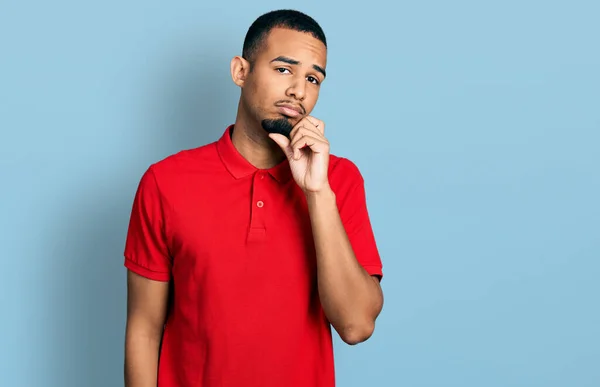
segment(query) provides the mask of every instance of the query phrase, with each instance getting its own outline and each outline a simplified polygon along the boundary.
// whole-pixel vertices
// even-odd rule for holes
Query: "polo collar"
[[[289,161],[285,159],[277,165],[268,169],[259,169],[254,166],[243,157],[235,147],[232,142],[231,135],[234,125],[230,125],[226,129],[222,136],[217,142],[217,150],[221,160],[231,175],[236,179],[247,177],[259,171],[265,171],[275,178],[278,182],[283,183],[289,181],[292,176]]]

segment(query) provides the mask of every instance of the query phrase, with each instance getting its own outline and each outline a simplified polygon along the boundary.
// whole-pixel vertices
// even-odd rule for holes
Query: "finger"
[[[316,153],[323,151],[328,144],[324,142],[320,139],[309,134],[302,134],[296,139],[292,142],[291,146],[293,154],[294,159],[299,159],[301,155],[301,150],[306,147],[310,148],[310,150]]]
[[[314,136],[323,140],[326,140],[320,131],[307,121],[304,121],[302,124],[294,128],[290,133],[290,138],[293,143],[294,138],[295,138],[301,134],[309,134]]]
[[[290,133],[290,138],[292,138],[296,132],[298,132],[303,127],[313,132],[318,136],[323,136],[324,132],[324,123],[321,121],[311,116],[306,116],[299,121],[294,127]]]
[[[320,133],[315,131],[315,129],[311,130],[305,127],[299,127],[296,131],[290,138],[291,147],[294,149],[294,145],[302,136],[306,136],[314,138],[323,143],[329,145],[328,140]]]
[[[323,122],[311,116],[306,116],[303,122],[304,126],[314,132],[320,136],[323,136],[324,132],[324,126]]]
[[[305,127],[300,127],[294,134],[293,136],[290,136],[290,143],[293,150],[295,144],[302,136],[306,136],[314,138],[318,140],[318,141],[326,144],[329,145],[329,141],[320,133],[319,132],[315,132],[315,129],[311,130]]]
[[[294,153],[292,148],[290,139],[289,139],[285,136],[281,134],[275,133],[270,133],[269,136],[282,150],[288,159],[292,157]]]
[[[308,117],[305,117],[314,127],[321,135],[324,135],[325,125],[323,121],[317,119],[317,118],[310,116],[306,116]]]

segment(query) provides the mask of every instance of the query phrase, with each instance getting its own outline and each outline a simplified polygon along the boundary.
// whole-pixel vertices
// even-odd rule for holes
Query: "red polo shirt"
[[[316,286],[316,258],[307,205],[304,194],[294,181],[287,160],[270,169],[260,171],[245,160],[233,145],[230,135],[233,125],[228,127],[222,137],[213,143],[172,155],[150,166],[142,177],[134,200],[125,248],[125,266],[138,274],[157,281],[172,281],[173,293],[165,328],[159,363],[158,387],[331,387],[335,385],[333,348],[330,325],[321,309]],[[330,155],[329,183],[334,191],[341,217],[357,259],[370,274],[382,276],[382,265],[367,212],[363,180],[357,167],[347,159]]]

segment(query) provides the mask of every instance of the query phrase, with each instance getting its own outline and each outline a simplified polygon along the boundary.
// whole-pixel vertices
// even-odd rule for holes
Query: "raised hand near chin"
[[[328,178],[329,155],[330,145],[324,134],[325,124],[321,121],[311,116],[306,116],[295,125],[290,133],[289,139],[283,135],[274,133],[268,135],[282,150],[289,161],[293,177],[296,182],[305,193],[315,193],[330,189]]]

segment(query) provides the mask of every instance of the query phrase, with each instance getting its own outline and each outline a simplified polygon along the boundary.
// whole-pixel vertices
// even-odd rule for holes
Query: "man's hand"
[[[325,123],[311,116],[307,116],[298,122],[294,127],[290,133],[290,139],[280,134],[270,133],[269,137],[279,145],[288,159],[294,179],[305,193],[315,193],[325,191],[330,189],[328,177],[329,155],[330,146],[328,141],[324,136]]]

